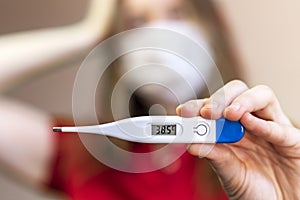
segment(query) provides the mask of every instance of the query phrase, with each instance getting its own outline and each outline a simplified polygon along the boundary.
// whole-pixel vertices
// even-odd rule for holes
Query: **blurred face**
[[[123,5],[125,24],[124,22],[125,27],[123,28],[127,29],[139,27],[145,24],[150,23],[157,21],[170,19],[172,20],[185,18],[185,14],[183,9],[183,0],[125,0],[122,1]]]
[[[176,106],[184,101],[194,98],[198,94],[205,89],[205,84],[203,79],[191,65],[175,54],[169,53],[162,51],[142,49],[138,51],[132,52],[125,55],[120,59],[122,64],[118,69],[117,73],[119,77],[126,73],[127,80],[123,77],[124,85],[124,91],[138,88],[135,93],[139,98],[143,99],[142,102],[147,107],[158,104],[165,108],[165,112],[174,114]],[[121,6],[121,12],[120,21],[121,29],[125,30],[142,27],[152,27],[172,31],[176,34],[181,34],[186,36],[186,41],[185,39],[173,41],[168,45],[175,45],[180,48],[180,51],[189,54],[196,51],[185,45],[189,39],[197,43],[210,53],[209,45],[199,25],[193,17],[196,10],[190,5],[190,1],[178,0],[123,0]],[[201,56],[197,54],[197,59],[203,58],[203,71],[210,72],[210,61],[207,56]],[[126,43],[131,44],[138,40],[149,41],[149,35],[145,34],[139,36],[139,38],[127,38]],[[165,32],[165,34],[170,34],[170,32]],[[163,43],[167,41],[159,41]]]

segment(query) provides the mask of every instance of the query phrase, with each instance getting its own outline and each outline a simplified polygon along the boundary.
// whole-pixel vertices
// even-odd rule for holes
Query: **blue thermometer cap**
[[[216,120],[216,142],[219,143],[232,143],[240,141],[243,138],[245,130],[241,123],[238,121],[231,121],[224,118],[219,118],[221,119]]]

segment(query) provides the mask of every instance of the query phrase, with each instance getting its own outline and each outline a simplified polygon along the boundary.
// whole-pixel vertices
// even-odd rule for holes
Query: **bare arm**
[[[85,18],[81,21],[72,25],[62,27],[31,31],[0,36],[0,139],[0,162],[12,170],[14,174],[36,184],[47,181],[51,159],[54,152],[54,142],[51,127],[53,123],[50,116],[46,113],[33,107],[18,101],[1,95],[14,84],[20,80],[27,78],[27,75],[35,74],[44,69],[53,67],[52,62],[56,62],[77,54],[90,48],[104,37],[108,28],[112,14],[112,10],[115,4],[115,0],[91,0],[89,9]]]
[[[16,100],[0,97],[0,160],[8,169],[12,170],[14,174],[25,179],[30,182],[37,184],[47,181],[50,164],[50,159],[53,155],[54,151],[54,139],[51,133],[51,126],[52,122],[49,116],[41,111],[17,101]]]
[[[115,0],[91,0],[89,9],[85,18],[81,21],[72,25],[54,28],[30,31],[0,36],[0,92],[6,89],[9,85],[13,84],[25,75],[35,73],[42,69],[42,68],[51,67],[51,62],[61,60],[90,48],[103,38],[107,32]]]

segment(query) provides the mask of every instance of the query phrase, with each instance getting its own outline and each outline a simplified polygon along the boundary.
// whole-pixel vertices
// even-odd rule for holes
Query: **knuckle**
[[[255,88],[262,91],[270,93],[273,93],[273,90],[267,85],[266,85],[261,84],[254,87]]]
[[[229,84],[235,86],[235,87],[239,87],[244,89],[248,89],[248,88],[247,84],[240,80],[234,80],[229,83]]]
[[[265,94],[263,95],[271,100],[274,100],[275,99],[275,95],[273,90],[268,86],[266,85],[258,85],[253,88],[258,91],[259,91],[263,94]]]

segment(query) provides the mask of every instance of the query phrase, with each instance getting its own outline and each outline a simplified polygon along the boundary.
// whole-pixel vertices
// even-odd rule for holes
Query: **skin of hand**
[[[230,120],[239,120],[245,128],[245,137],[240,141],[233,144],[192,144],[189,148],[189,152],[193,155],[206,158],[216,172],[225,190],[231,199],[299,199],[300,197],[300,131],[293,126],[282,110],[278,101],[273,92],[269,87],[262,85],[256,86],[250,89],[241,81],[236,80],[228,83],[211,96],[210,98],[190,101],[177,107],[177,114],[183,117],[191,117],[200,115],[205,118],[212,119],[223,117]]]

